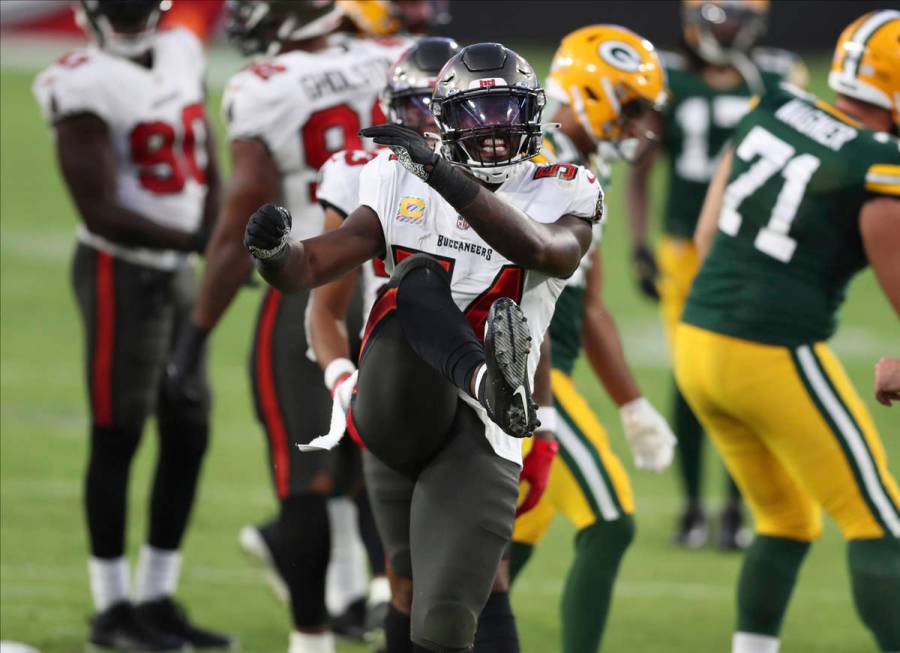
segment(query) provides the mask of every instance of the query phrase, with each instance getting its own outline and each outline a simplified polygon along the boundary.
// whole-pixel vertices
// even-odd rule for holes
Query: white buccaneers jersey
[[[258,61],[231,78],[223,97],[223,112],[228,128],[228,140],[243,138],[259,140],[267,147],[276,164],[282,180],[281,201],[293,215],[292,238],[301,239],[319,235],[323,226],[323,214],[317,203],[317,171],[335,151],[363,148],[363,141],[358,134],[360,129],[385,121],[378,102],[378,94],[385,86],[388,68],[409,45],[406,39],[366,40],[337,35],[331,39],[327,50],[315,52],[293,51]]]
[[[335,209],[345,217],[360,205],[359,198],[359,181],[364,165],[377,156],[378,150],[346,150],[333,155],[322,167],[319,172],[318,199]],[[374,259],[361,266],[363,311],[364,318],[368,315],[375,300],[378,291],[390,278],[381,259]]]
[[[107,124],[116,159],[118,204],[162,225],[191,232],[197,230],[201,222],[206,192],[206,171],[205,67],[202,43],[190,32],[182,28],[159,32],[154,41],[152,68],[147,68],[92,46],[65,55],[37,77],[32,89],[46,118],[51,124],[78,114],[94,114]],[[92,246],[133,262],[166,269],[174,268],[187,258],[183,253],[136,248],[107,241],[81,226],[78,238]]]
[[[533,380],[540,353],[540,343],[553,315],[556,301],[566,282],[539,272],[524,270],[507,259],[482,239],[458,213],[432,188],[402,167],[390,151],[384,151],[364,167],[360,181],[360,203],[374,209],[382,226],[386,249],[385,266],[389,274],[402,259],[419,252],[425,252],[436,258],[450,273],[452,298],[469,320],[478,336],[482,337],[489,308],[497,298],[504,296],[517,300],[528,320],[533,341],[528,362],[529,377]],[[583,167],[564,164],[538,165],[527,161],[515,167],[510,177],[495,191],[496,196],[521,210],[533,220],[546,224],[554,222],[566,214],[582,217],[593,222],[603,218],[603,194],[596,177]],[[466,393],[460,392],[461,398],[473,407],[485,424],[486,437],[497,454],[516,463],[521,462],[521,440],[508,436],[488,418],[483,408]]]

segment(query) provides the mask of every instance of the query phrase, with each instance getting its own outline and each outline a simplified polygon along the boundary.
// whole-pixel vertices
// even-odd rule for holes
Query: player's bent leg
[[[900,540],[887,536],[879,539],[861,539],[851,540],[848,544],[848,559],[855,606],[863,622],[873,634],[881,650],[887,652],[900,651]]]
[[[551,490],[556,473],[556,466],[563,464],[558,456],[553,460],[548,487],[541,499],[531,510],[516,517],[512,539],[509,551],[509,566],[510,582],[513,583],[526,565],[532,554],[535,547],[541,540],[551,524],[556,512],[556,508],[553,501]],[[520,500],[527,490],[526,484],[520,484]],[[532,441],[526,440],[522,447],[529,447]],[[527,454],[523,449],[523,456]]]
[[[566,579],[561,603],[562,649],[563,653],[594,653],[599,650],[612,598],[613,588],[621,562],[634,537],[633,495],[629,480],[621,462],[611,449],[607,433],[567,375],[557,369],[552,371],[552,387],[559,418],[557,432],[561,454],[555,462],[547,492],[554,504],[578,529],[575,542],[575,557]]]
[[[413,577],[415,581],[415,600],[412,607],[412,641],[418,645],[434,651],[466,651],[472,644],[478,617],[487,602],[504,549],[511,537],[518,489],[519,465],[497,456],[484,436],[484,426],[469,406],[460,405],[453,429],[455,435],[420,474],[412,502],[411,543]],[[459,469],[467,469],[465,480],[461,478]]]

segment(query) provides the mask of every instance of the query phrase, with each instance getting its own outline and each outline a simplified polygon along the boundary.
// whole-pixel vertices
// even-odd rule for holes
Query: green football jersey
[[[869,130],[813,96],[786,89],[763,97],[757,107],[741,121],[735,133],[735,155],[712,248],[693,284],[682,319],[688,323],[723,334],[757,342],[791,347],[828,339],[835,332],[837,312],[851,277],[867,264],[858,222],[862,206],[874,195],[900,196],[900,141],[894,136]]]
[[[692,238],[708,186],[722,150],[731,137],[736,126],[749,109],[750,97],[775,90],[781,82],[805,73],[799,59],[786,51],[759,47],[753,52],[752,61],[760,76],[753,89],[745,80],[735,87],[725,90],[714,89],[707,84],[700,72],[690,65],[686,57],[677,54],[663,53],[663,62],[667,75],[670,92],[670,102],[663,114],[663,135],[662,148],[670,160],[663,225],[664,232],[677,237]]]

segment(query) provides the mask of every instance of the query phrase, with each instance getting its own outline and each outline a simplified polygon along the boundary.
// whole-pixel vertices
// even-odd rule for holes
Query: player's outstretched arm
[[[290,241],[291,214],[284,208],[268,204],[259,208],[251,217],[245,229],[244,244],[253,256],[258,260],[260,273],[269,284],[281,291],[288,293],[319,286],[335,279],[375,257],[383,256],[385,247],[383,233],[376,213],[367,206],[360,206],[349,215],[340,228],[303,241]]]
[[[637,164],[629,167],[626,186],[629,229],[632,248],[632,260],[635,279],[641,292],[650,299],[660,300],[656,285],[658,270],[655,259],[647,243],[647,234],[650,220],[649,181],[656,155],[656,148],[652,148]],[[660,133],[662,126],[658,123],[655,130]]]
[[[106,123],[94,114],[83,114],[66,118],[55,124],[58,161],[66,184],[83,221],[92,233],[119,244],[154,249],[170,249],[182,251],[200,251],[206,243],[203,232],[188,232],[161,225],[134,211],[120,206],[117,199],[116,159]]]
[[[869,261],[881,286],[899,318],[900,316],[900,245],[900,199],[889,197],[879,197],[866,202],[860,214],[860,227],[864,248]]]
[[[708,188],[695,231],[694,236],[694,243],[697,248],[700,261],[704,260],[709,251],[718,228],[718,223],[724,197],[725,188],[731,169],[733,154],[733,148],[729,147],[724,152]]]
[[[551,276],[564,278],[573,274],[592,239],[590,224],[581,218],[565,215],[552,224],[542,224],[529,219],[525,213],[503,201],[470,177],[458,170],[436,154],[423,136],[410,128],[394,124],[387,124],[363,129],[360,134],[392,149],[398,157],[400,163],[435,189],[457,210],[486,242],[508,259],[527,269],[540,271]]]
[[[321,369],[326,370],[333,361],[344,359],[351,365],[346,320],[348,311],[359,277],[359,271],[355,270],[337,279],[317,288],[311,293],[309,313],[309,332],[310,342]],[[329,232],[339,228],[344,220],[332,207],[325,210],[325,231]]]
[[[599,251],[594,250],[590,267],[587,271],[582,339],[586,355],[595,373],[600,379],[607,392],[619,408],[624,433],[631,449],[638,468],[661,472],[673,461],[676,439],[667,422],[649,401],[643,397],[626,361],[618,330],[612,316],[606,308],[602,299],[602,266]]]

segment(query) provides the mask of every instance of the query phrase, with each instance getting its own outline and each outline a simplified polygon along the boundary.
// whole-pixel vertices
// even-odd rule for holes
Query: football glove
[[[287,254],[287,245],[289,241],[292,224],[292,218],[290,213],[286,208],[269,203],[256,210],[249,219],[245,232],[244,245],[256,259],[267,264],[278,265]]]
[[[667,422],[646,398],[641,397],[626,404],[620,408],[620,415],[625,436],[630,446],[637,468],[655,471],[662,471],[670,465],[674,456],[674,449],[677,441]]]
[[[517,507],[516,516],[526,513],[538,504],[546,489],[549,479],[553,461],[558,452],[559,446],[558,442],[544,439],[535,438],[531,449],[523,461],[523,465],[520,475],[520,483],[525,482],[529,485],[523,502]]]
[[[178,335],[176,342],[166,366],[163,391],[170,402],[176,405],[198,405],[205,399],[206,389],[197,382],[196,374],[209,332],[205,329],[188,322]]]
[[[400,164],[412,173],[424,181],[428,181],[435,165],[439,158],[425,137],[415,130],[398,124],[391,123],[366,128],[360,131],[361,136],[372,139],[377,144],[389,147],[397,157]]]
[[[657,265],[654,256],[644,244],[634,249],[632,256],[635,276],[640,290],[644,296],[655,301],[659,301],[660,297],[656,285],[659,273]]]

